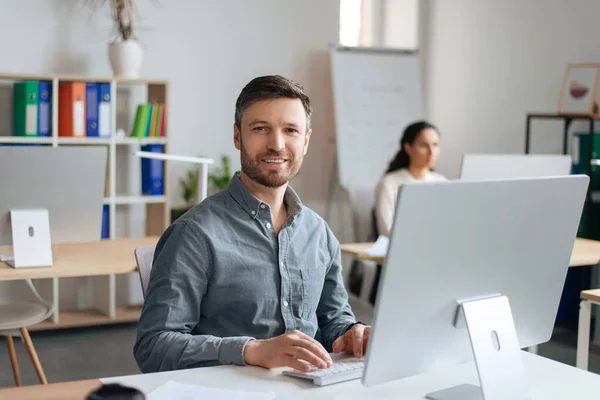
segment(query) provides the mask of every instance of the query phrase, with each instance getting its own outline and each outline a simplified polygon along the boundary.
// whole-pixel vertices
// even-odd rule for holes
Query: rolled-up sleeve
[[[202,300],[205,295],[211,271],[212,256],[199,231],[190,222],[175,222],[168,228],[157,245],[149,284],[142,312],[138,323],[136,342],[134,346],[134,356],[141,371],[145,373],[221,364],[245,364],[243,356],[244,348],[251,337],[229,337],[223,338],[210,335],[192,335],[193,330],[200,322]]]
[[[331,261],[326,272],[325,281],[317,311],[317,315],[319,326],[321,330],[321,337],[322,343],[326,350],[331,352],[333,343],[338,337],[343,335],[349,327],[356,323],[355,317],[348,302],[348,295],[343,283],[340,245],[332,232],[328,229],[327,235],[328,239],[328,248],[331,255]]]

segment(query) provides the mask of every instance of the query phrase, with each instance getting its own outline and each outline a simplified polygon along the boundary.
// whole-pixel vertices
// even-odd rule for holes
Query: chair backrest
[[[48,302],[41,297],[30,279],[22,279],[24,280],[4,281],[0,281],[0,304],[8,304],[18,302]]]
[[[369,238],[370,241],[376,241],[379,236],[379,232],[377,224],[377,214],[376,209],[374,206],[371,211],[371,234]]]
[[[136,260],[142,288],[143,297],[145,299],[150,277],[152,266],[154,256],[155,246],[147,246],[145,247],[139,247],[134,250]]]
[[[28,323],[32,325],[45,320],[54,314],[55,309],[54,305],[42,298],[29,278],[24,280],[4,281],[0,283],[0,305],[12,305],[22,303],[37,303],[45,308],[45,313],[38,315],[33,322],[31,319]],[[16,325],[9,319],[0,320],[0,330],[13,329],[24,327],[23,325]],[[22,323],[22,318],[18,320]]]

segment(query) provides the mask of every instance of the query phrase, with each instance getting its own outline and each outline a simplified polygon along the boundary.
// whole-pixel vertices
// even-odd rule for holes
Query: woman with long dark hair
[[[384,176],[378,184],[376,191],[375,208],[378,234],[389,236],[394,217],[394,213],[399,187],[406,182],[423,181],[441,181],[447,179],[442,175],[433,171],[440,152],[439,142],[440,138],[439,132],[435,126],[425,121],[420,121],[409,125],[404,131],[400,143],[400,149],[390,164]]]

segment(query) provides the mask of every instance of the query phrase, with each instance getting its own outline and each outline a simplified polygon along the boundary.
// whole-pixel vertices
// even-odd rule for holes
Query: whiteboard
[[[336,132],[337,171],[340,185],[348,189],[374,189],[378,181],[384,174],[388,164],[400,148],[399,142],[403,131],[407,125],[422,118],[422,99],[418,57],[416,52],[384,49],[347,47],[335,46],[330,48],[332,83]]]

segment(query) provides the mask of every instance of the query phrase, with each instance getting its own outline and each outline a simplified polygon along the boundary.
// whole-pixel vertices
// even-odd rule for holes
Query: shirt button
[[[260,207],[261,209],[265,209],[267,207],[263,204],[261,204]]]
[[[267,223],[266,226],[269,230],[271,228],[271,224],[269,223]]]
[[[253,209],[251,212],[252,215],[255,215],[256,213],[255,209],[254,211]]]
[[[283,302],[284,307],[288,307],[289,303],[286,301]]]

